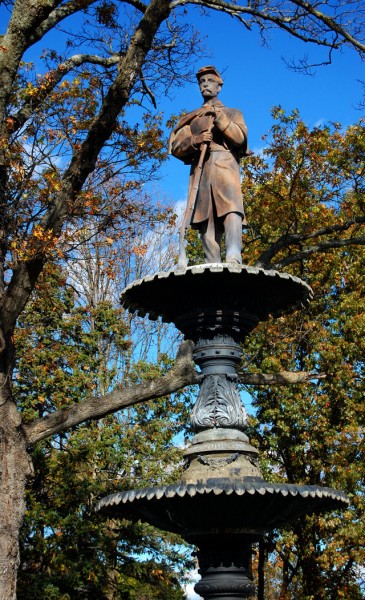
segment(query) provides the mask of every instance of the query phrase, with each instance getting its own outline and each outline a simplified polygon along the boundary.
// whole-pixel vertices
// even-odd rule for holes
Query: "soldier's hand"
[[[230,120],[221,109],[216,109],[216,114],[214,120],[214,124],[221,130],[226,129],[230,122]]]
[[[201,133],[201,134],[193,136],[193,144],[195,145],[199,145],[202,143],[208,143],[212,141],[213,137],[211,132],[205,131]]]

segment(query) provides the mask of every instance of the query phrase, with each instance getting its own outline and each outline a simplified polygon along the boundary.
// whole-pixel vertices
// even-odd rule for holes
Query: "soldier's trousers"
[[[221,244],[223,233],[225,237],[225,249],[226,253],[225,262],[229,262],[238,264],[242,264],[242,224],[243,218],[240,213],[232,212],[218,219],[213,208],[212,213],[207,220],[202,223],[199,227],[205,259],[206,263],[222,262],[221,255]]]

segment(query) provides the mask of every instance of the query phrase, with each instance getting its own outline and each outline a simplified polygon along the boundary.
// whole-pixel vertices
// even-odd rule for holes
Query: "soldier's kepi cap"
[[[210,74],[214,74],[218,79],[220,84],[224,84],[220,74],[217,69],[213,66],[212,65],[208,65],[201,68],[200,68],[196,74],[197,79],[199,80],[201,76],[210,73]]]

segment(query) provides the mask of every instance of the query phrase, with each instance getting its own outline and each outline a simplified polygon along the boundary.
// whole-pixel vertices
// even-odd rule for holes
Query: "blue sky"
[[[270,109],[279,104],[287,111],[298,108],[302,117],[309,126],[331,121],[338,121],[345,127],[357,121],[364,114],[357,108],[364,92],[360,81],[365,79],[365,66],[357,54],[349,49],[333,52],[332,65],[316,68],[314,76],[294,72],[288,69],[281,57],[300,60],[304,55],[308,55],[312,63],[317,63],[326,58],[324,51],[316,46],[303,43],[283,32],[272,30],[270,40],[270,47],[263,47],[257,31],[250,32],[230,17],[211,11],[208,18],[201,16],[198,11],[188,10],[189,15],[193,15],[192,21],[201,34],[207,50],[207,57],[198,62],[197,68],[206,64],[214,64],[223,75],[224,85],[219,98],[228,106],[238,108],[243,112],[249,131],[249,144],[251,149],[257,151],[263,147],[262,137],[272,125]],[[187,190],[188,168],[172,156],[163,169],[159,187],[173,200],[179,201],[186,197]],[[176,91],[174,97],[161,99],[158,107],[168,116],[175,114],[183,108],[189,110],[201,105],[201,97],[197,85],[191,84]]]

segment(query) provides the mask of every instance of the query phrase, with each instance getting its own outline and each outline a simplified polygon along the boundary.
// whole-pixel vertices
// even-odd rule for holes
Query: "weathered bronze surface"
[[[202,107],[187,114],[177,124],[170,137],[169,150],[174,156],[191,165],[188,203],[181,232],[178,268],[184,268],[188,265],[183,243],[183,232],[190,224],[200,232],[206,263],[221,262],[221,243],[223,232],[225,236],[226,256],[225,262],[242,264],[242,224],[246,223],[244,215],[240,179],[240,155],[247,153],[247,128],[242,114],[239,110],[227,107],[217,98],[223,83],[217,70],[211,65],[198,70],[197,77],[204,103]]]

